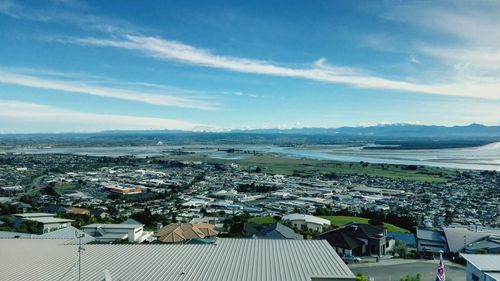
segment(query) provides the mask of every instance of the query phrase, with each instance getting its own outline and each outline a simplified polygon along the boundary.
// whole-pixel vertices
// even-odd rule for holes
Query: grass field
[[[419,166],[417,170],[409,170],[401,165],[377,164],[372,164],[352,162],[342,162],[321,160],[305,159],[297,159],[266,153],[267,154],[245,155],[247,158],[234,160],[216,159],[210,158],[204,154],[193,154],[167,157],[167,159],[189,160],[193,161],[195,160],[210,163],[235,163],[244,169],[252,170],[257,166],[261,167],[262,171],[269,174],[294,175],[298,175],[305,176],[321,174],[350,174],[382,177],[409,181],[430,182],[447,182],[456,171],[440,168]]]
[[[332,224],[332,225],[337,227],[348,223],[353,222],[368,224],[369,219],[360,217],[348,216],[319,216],[322,218],[329,220]],[[274,218],[271,216],[266,216],[264,217],[256,217],[249,219],[250,224],[251,223],[267,225],[265,224],[271,224],[275,222]],[[406,230],[388,223],[384,223],[384,226],[389,232],[408,233],[410,232]]]
[[[320,216],[323,218],[331,221],[332,225],[336,226],[340,226],[351,222],[363,223],[367,224],[369,220],[370,219],[360,217],[348,216]],[[406,233],[410,232],[404,229],[388,223],[384,223],[384,227],[390,232]]]
[[[54,187],[54,189],[58,194],[62,194],[69,193],[78,189],[78,184],[74,183],[56,183]]]

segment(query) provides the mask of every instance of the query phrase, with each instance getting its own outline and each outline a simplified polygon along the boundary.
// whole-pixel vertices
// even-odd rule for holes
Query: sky
[[[443,125],[449,126],[476,123],[500,126],[500,1],[321,1],[269,0],[241,1],[135,1],[131,0],[89,1],[64,0],[28,1],[0,0],[0,133],[89,132],[108,130],[134,130],[167,129],[201,131],[223,131],[235,129],[362,126],[398,123]]]

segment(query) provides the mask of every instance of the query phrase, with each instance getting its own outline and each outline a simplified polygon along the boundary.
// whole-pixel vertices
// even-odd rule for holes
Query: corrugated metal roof
[[[68,243],[76,244],[80,243],[80,239],[77,237],[81,236],[81,243],[84,244],[90,243],[95,241],[96,239],[88,234],[72,226],[69,226],[69,227],[50,232],[40,235],[39,235],[35,238],[46,239],[65,239],[69,240]]]
[[[464,228],[443,228],[446,238],[450,252],[455,253],[460,252],[467,245],[485,238],[491,234],[488,232],[474,232]]]
[[[480,254],[482,255],[474,254],[461,254],[461,256],[480,270],[484,272],[493,271],[497,272],[500,271],[500,255],[488,254]]]
[[[114,280],[153,280],[192,281],[196,280],[211,281],[245,281],[256,280],[279,281],[311,280],[311,277],[333,277],[354,278],[353,274],[326,241],[316,240],[286,240],[218,239],[215,245],[138,244],[134,245],[85,245],[85,249],[82,253],[82,280],[102,280],[106,269]],[[8,280],[77,280],[77,245],[69,245],[60,240],[16,240],[0,240],[0,270],[2,277]]]
[[[500,280],[500,272],[498,273],[486,273],[487,277],[488,276],[494,280]]]
[[[321,225],[331,225],[330,221],[325,219],[313,216],[304,214],[288,214],[290,215],[286,215],[281,218],[285,221],[304,221],[308,223],[313,223]]]

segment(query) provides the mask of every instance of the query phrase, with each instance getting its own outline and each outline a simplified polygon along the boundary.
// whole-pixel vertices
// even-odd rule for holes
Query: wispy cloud
[[[0,100],[0,126],[4,132],[61,132],[74,131],[76,127],[80,131],[125,130],[165,129],[197,131],[214,130],[214,127],[194,123],[189,121],[172,119],[123,115],[118,115],[91,113],[63,109],[55,107],[39,104],[8,100]]]
[[[84,81],[78,81],[78,82],[48,78],[40,76],[27,75],[9,71],[0,70],[0,84],[8,84],[33,88],[52,90],[69,93],[84,94],[95,96],[131,101],[160,106],[164,106],[208,110],[216,109],[216,105],[210,102],[200,99],[163,94],[133,91],[121,88],[103,87]]]
[[[82,38],[76,38],[66,41],[75,44],[120,48],[132,50],[160,60],[173,61],[238,72],[285,77],[300,78],[311,80],[351,85],[356,87],[404,91],[420,93],[491,99],[500,99],[500,81],[494,81],[488,84],[468,82],[454,81],[438,84],[430,84],[393,80],[371,75],[367,75],[354,69],[334,67],[327,65],[324,59],[320,59],[308,68],[291,68],[277,65],[264,61],[211,54],[209,51],[178,42],[155,37],[131,35],[124,35],[122,39]]]
[[[7,15],[13,18],[47,23],[48,22],[54,22],[73,25],[85,30],[97,31],[109,34],[128,32],[143,32],[147,30],[137,26],[127,21],[103,16],[94,15],[90,9],[85,3],[77,1],[53,1],[49,3],[43,2],[43,9],[38,9],[31,7],[34,5],[24,5],[20,2],[9,0],[0,0],[0,13]]]
[[[496,100],[500,99],[500,69],[498,61],[500,41],[500,17],[500,4],[494,1],[485,1],[480,3],[462,2],[450,8],[448,3],[437,3],[430,9],[425,3],[415,2],[398,4],[392,3],[384,15],[385,19],[415,25],[428,31],[453,37],[461,43],[457,46],[436,43],[432,44],[424,43],[416,46],[412,45],[406,52],[412,55],[409,63],[417,64],[423,59],[430,57],[443,63],[447,68],[441,69],[418,68],[423,73],[442,73],[430,83],[426,75],[415,75],[404,80],[397,80],[360,69],[327,65],[325,59],[320,59],[308,67],[293,68],[262,60],[242,58],[222,55],[200,48],[179,42],[158,37],[146,36],[147,31],[126,21],[93,15],[89,12],[82,13],[77,10],[62,9],[57,7],[44,10],[35,10],[8,0],[0,0],[0,11],[13,17],[46,22],[61,22],[73,24],[81,28],[104,32],[104,38],[71,38],[62,42],[91,46],[111,47],[131,50],[157,59],[244,73],[305,79],[327,83],[342,84],[363,88],[388,90]],[[396,52],[407,43],[396,46],[398,42],[395,36],[378,33],[364,38],[367,44],[380,50]]]
[[[383,16],[387,20],[400,22],[424,31],[429,35],[419,39],[415,38],[416,43],[412,44],[411,48],[420,55],[440,63],[439,67],[443,77],[471,84],[479,85],[484,84],[486,88],[492,86],[499,90],[500,82],[500,31],[500,1],[460,1],[453,6],[448,2],[441,3],[437,2],[433,6],[422,2],[406,2],[399,5],[391,5]]]

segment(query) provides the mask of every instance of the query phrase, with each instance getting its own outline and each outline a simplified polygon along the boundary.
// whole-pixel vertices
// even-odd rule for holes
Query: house
[[[468,254],[461,254],[459,255],[467,261],[466,274],[466,281],[500,281],[500,255],[496,255],[486,254],[482,255]]]
[[[66,213],[67,211],[68,210],[64,207],[59,205],[48,205],[50,206],[45,206],[43,209],[44,212],[49,213],[55,213],[53,214],[60,213]]]
[[[245,239],[218,238],[216,244],[172,244],[126,245],[88,244],[84,246],[83,257],[78,267],[76,261],[78,254],[78,245],[65,243],[58,239],[0,239],[0,271],[4,280],[35,280],[39,281],[58,280],[77,280],[80,271],[82,280],[132,280],[136,281],[149,280],[173,281],[178,280],[201,281],[245,281],[268,280],[307,281],[355,281],[355,276],[326,241],[318,240]]]
[[[383,227],[367,224],[355,223],[353,222],[332,230],[328,231],[317,236],[318,239],[326,239],[332,247],[340,254],[348,254],[358,256],[363,256],[374,255],[381,256],[386,254],[387,242],[387,233]]]
[[[323,232],[326,228],[330,227],[331,223],[330,221],[325,219],[309,215],[303,214],[290,214],[283,217],[281,219],[295,228],[305,231],[310,230],[318,232]]]
[[[442,229],[430,228],[417,228],[416,232],[417,248],[417,253],[427,253],[438,254],[442,251],[444,254],[449,252],[444,231]]]
[[[250,237],[257,239],[287,239],[300,240],[304,239],[303,235],[295,233],[294,230],[278,222],[273,223],[275,224],[270,225],[259,231],[251,234]]]
[[[62,239],[67,240],[66,243],[79,244],[79,243],[84,244],[90,243],[95,241],[95,238],[80,230],[72,226],[67,227],[47,233],[41,235],[37,235],[30,237],[37,239]]]
[[[23,222],[27,221],[31,221],[36,222],[37,234],[41,234],[45,233],[70,226],[73,221],[72,219],[54,218],[55,214],[45,213],[25,213],[21,214],[13,214],[14,220],[14,227],[19,228]]]
[[[158,241],[165,243],[184,243],[192,239],[199,239],[214,238],[218,235],[218,231],[214,230],[215,226],[210,224],[202,223],[198,223],[194,224],[190,223],[173,223],[164,227],[157,231],[154,235]]]
[[[90,211],[87,209],[72,207],[67,210],[67,213],[75,215],[79,215],[86,216],[90,215]]]
[[[101,209],[95,209],[90,211],[90,215],[97,218],[103,219],[109,217],[109,215],[105,210]]]
[[[128,220],[120,224],[92,224],[82,227],[82,230],[86,233],[96,238],[96,242],[106,243],[110,243],[119,240],[125,240],[131,243],[141,243],[145,241],[149,241],[150,242],[154,240],[152,234],[154,233],[148,231],[144,231],[144,225],[139,223],[134,220]]]

